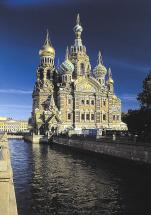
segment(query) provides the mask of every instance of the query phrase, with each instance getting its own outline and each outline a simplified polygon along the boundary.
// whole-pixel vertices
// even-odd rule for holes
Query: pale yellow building
[[[22,120],[15,120],[5,117],[0,117],[0,132],[16,133],[19,132],[28,132],[28,121]]]
[[[126,130],[127,126],[121,120],[121,100],[115,95],[114,88],[114,81],[112,77],[111,69],[106,68],[103,62],[102,56],[100,50],[96,62],[96,66],[92,69],[86,47],[83,44],[81,36],[83,28],[80,22],[80,18],[78,14],[76,24],[74,28],[75,38],[74,44],[73,44],[68,51],[68,47],[66,51],[65,59],[57,69],[54,64],[55,54],[55,50],[50,41],[48,31],[45,42],[42,48],[39,52],[40,58],[40,64],[37,70],[37,78],[33,92],[33,106],[31,123],[33,134],[42,135],[50,133],[53,131],[61,132],[67,130],[73,130],[79,134],[84,129],[97,129],[120,130]]]

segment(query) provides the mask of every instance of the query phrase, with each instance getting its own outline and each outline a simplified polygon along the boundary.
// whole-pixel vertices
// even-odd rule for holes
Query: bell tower
[[[43,114],[50,104],[51,99],[51,95],[53,94],[54,89],[53,80],[53,76],[55,69],[54,65],[55,51],[51,43],[49,37],[49,33],[47,29],[47,31],[46,38],[43,46],[42,47],[39,52],[40,58],[40,64],[37,69],[37,79],[34,88],[32,96],[33,100],[32,119],[34,131],[34,133],[38,134],[42,134],[44,133],[43,122]]]

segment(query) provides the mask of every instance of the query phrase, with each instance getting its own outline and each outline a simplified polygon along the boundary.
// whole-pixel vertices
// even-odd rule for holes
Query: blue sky
[[[151,50],[151,31],[150,27],[151,13],[150,14],[151,2],[148,0],[135,0],[131,1],[109,0],[30,0],[23,1],[17,0],[2,0],[0,3],[0,24],[1,28],[0,35],[0,47],[1,45],[0,57],[0,115],[9,117],[25,119],[29,117],[31,113],[32,98],[31,94],[36,76],[36,70],[39,63],[39,57],[38,52],[42,45],[45,38],[46,29],[49,29],[51,40],[56,52],[56,64],[59,57],[60,63],[64,58],[65,49],[68,44],[69,48],[74,42],[74,38],[73,27],[75,24],[76,13],[80,12],[81,20],[84,30],[82,35],[83,43],[86,45],[88,54],[93,68],[95,65],[98,51],[101,50],[103,57],[103,61],[107,68],[111,67],[115,84],[115,92],[121,98],[123,112],[131,108],[137,108],[138,104],[136,100],[137,94],[142,90],[142,82],[151,66],[150,54]]]

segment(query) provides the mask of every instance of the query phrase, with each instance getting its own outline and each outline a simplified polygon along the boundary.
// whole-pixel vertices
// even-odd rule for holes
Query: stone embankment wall
[[[7,135],[4,134],[4,135],[0,137],[0,215],[18,215],[17,208],[15,193],[13,181],[13,176],[10,158],[10,155],[8,147],[8,142]]]
[[[24,135],[24,140],[31,142],[35,144],[44,143],[48,143],[48,137],[43,135],[37,135],[34,134],[30,135]]]
[[[137,161],[139,162],[151,164],[151,146],[148,145],[144,146],[139,144],[139,145],[132,143],[123,143],[109,142],[96,141],[84,140],[78,140],[58,137],[54,137],[53,142],[59,144],[59,145],[63,145],[79,149],[80,150],[86,150],[84,151],[94,152],[99,154],[108,155],[115,157],[121,158],[129,160]]]

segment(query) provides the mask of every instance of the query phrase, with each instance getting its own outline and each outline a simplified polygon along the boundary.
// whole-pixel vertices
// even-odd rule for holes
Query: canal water
[[[10,140],[9,143],[11,154],[11,158],[14,175],[14,179],[19,215],[82,215],[96,215],[151,215],[151,172],[149,167],[141,167],[123,163],[120,160],[115,162],[112,160],[83,154],[55,146],[41,145],[33,145],[22,140]]]

